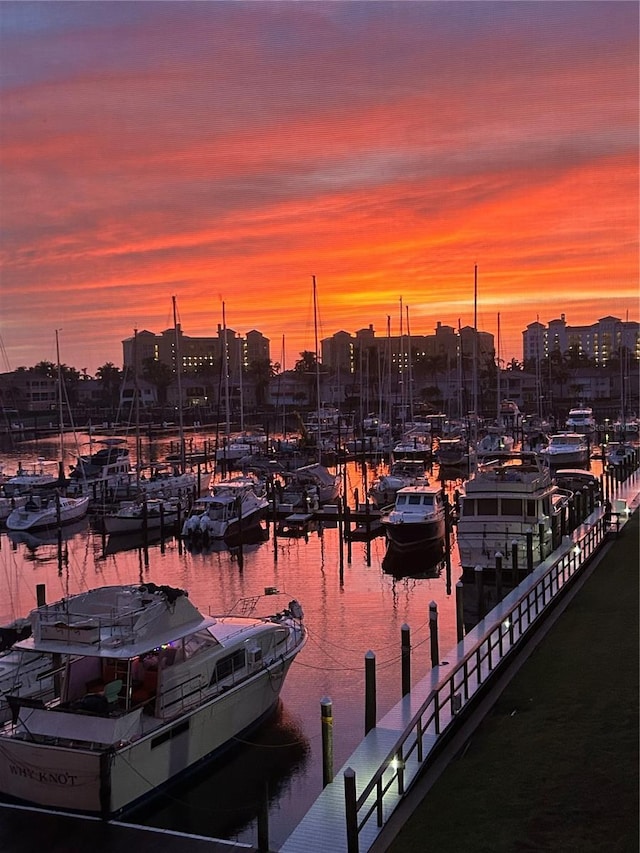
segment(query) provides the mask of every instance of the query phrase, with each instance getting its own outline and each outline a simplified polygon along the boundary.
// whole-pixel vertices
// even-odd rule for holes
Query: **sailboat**
[[[82,518],[88,513],[90,499],[89,495],[71,497],[63,496],[57,488],[52,492],[30,495],[24,505],[16,507],[7,517],[6,525],[9,530],[20,531],[31,531],[46,528],[58,528]],[[56,330],[56,345],[58,382],[60,445],[60,484],[64,483],[64,434],[63,401],[64,392],[59,350],[58,330]]]
[[[176,297],[172,297],[175,340],[176,369],[178,392],[179,429],[180,448],[178,461],[158,463],[144,467],[141,463],[142,455],[140,431],[139,394],[136,366],[135,384],[136,468],[129,471],[128,478],[119,484],[115,493],[116,499],[130,501],[137,498],[140,502],[139,513],[141,520],[144,515],[142,503],[151,499],[158,500],[177,498],[186,499],[198,488],[198,477],[195,472],[186,470],[184,431],[182,408],[181,363],[179,340],[179,326],[177,320]],[[137,339],[137,330],[134,330],[134,343]]]

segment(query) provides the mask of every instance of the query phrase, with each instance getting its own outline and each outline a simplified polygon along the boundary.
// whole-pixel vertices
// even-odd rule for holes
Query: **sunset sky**
[[[638,150],[639,8],[637,2],[239,2],[0,2],[0,298],[1,372],[56,358],[55,329],[59,329],[61,361],[91,374],[107,360],[122,366],[122,340],[139,328],[158,333],[172,325],[172,295],[185,335],[216,335],[225,303],[227,325],[242,335],[255,328],[271,339],[271,358],[290,366],[314,344],[312,275],[317,276],[320,337],[373,325],[377,335],[399,334],[400,300],[408,308],[411,334],[433,334],[437,323],[473,325],[473,269],[478,264],[478,328],[495,334],[500,313],[500,355],[522,359],[522,330],[538,318],[543,324],[565,312],[568,325],[591,323],[609,314],[638,321]]]

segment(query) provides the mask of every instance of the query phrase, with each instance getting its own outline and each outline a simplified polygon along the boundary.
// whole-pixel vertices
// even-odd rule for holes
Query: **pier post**
[[[410,634],[410,628],[406,623],[401,626],[401,665],[402,687],[402,696],[406,695],[410,692],[411,686],[411,657]]]
[[[346,827],[347,839],[347,853],[359,853],[358,828],[356,791],[356,776],[355,772],[351,767],[347,767],[344,772],[343,776],[344,780],[345,806]]]
[[[344,501],[344,538],[346,542],[347,550],[347,563],[350,565],[352,561],[352,549],[351,526],[351,510],[345,498]]]
[[[464,610],[463,606],[464,594],[464,585],[462,581],[458,581],[456,584],[456,619],[457,641],[460,642],[464,639]]]
[[[512,568],[512,586],[515,587],[518,585],[518,544],[516,540],[513,540],[511,544]]]
[[[474,569],[474,573],[477,607],[477,621],[479,622],[484,618],[485,614],[484,589],[483,566],[477,564]]]
[[[503,555],[499,550],[495,555],[495,574],[496,596],[496,602],[500,602],[503,596],[502,581],[502,571]]]
[[[365,735],[375,727],[376,723],[376,660],[375,653],[370,650],[365,654]]]
[[[264,783],[257,816],[257,834],[258,850],[261,853],[269,853],[269,798],[268,781],[265,781]]]
[[[530,528],[526,533],[526,543],[527,565],[527,572],[530,573],[533,571],[533,532]]]
[[[544,550],[544,541],[545,525],[544,521],[539,521],[538,526],[539,549],[540,555],[540,562],[545,558]]]
[[[429,605],[429,620],[430,640],[431,662],[432,667],[435,667],[439,665],[439,652],[438,629],[438,615],[437,604],[435,601],[431,601]]]
[[[36,585],[36,596],[37,608],[46,604],[46,585],[41,583]]]
[[[443,498],[445,514],[445,559],[446,589],[448,596],[451,591],[451,506],[447,496],[443,492]]]
[[[321,720],[323,768],[323,788],[332,782],[334,777],[333,756],[333,721],[332,702],[330,698],[326,697],[321,700]]]
[[[338,516],[338,540],[339,562],[339,579],[341,588],[344,584],[344,546],[343,523],[343,513],[342,500],[339,496],[337,500]]]

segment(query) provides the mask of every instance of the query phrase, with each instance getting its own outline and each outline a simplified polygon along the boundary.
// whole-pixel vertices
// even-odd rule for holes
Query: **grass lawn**
[[[639,521],[637,511],[588,581],[513,680],[459,757],[450,765],[388,849],[389,853],[490,853],[544,851],[591,853],[636,853],[639,849],[639,573]]]

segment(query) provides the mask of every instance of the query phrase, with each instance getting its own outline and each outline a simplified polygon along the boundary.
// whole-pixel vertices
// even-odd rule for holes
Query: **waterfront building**
[[[180,323],[174,328],[166,329],[158,335],[145,329],[122,341],[123,353],[123,369],[135,369],[136,375],[141,375],[146,361],[150,358],[169,366],[175,375],[179,356],[182,374],[199,373],[204,369],[219,370],[226,354],[230,378],[239,375],[239,366],[247,367],[252,361],[270,359],[270,341],[257,330],[250,330],[245,339],[231,328],[224,328],[218,323],[217,336],[188,336],[183,333]]]
[[[393,377],[407,372],[409,368],[409,352],[411,352],[411,366],[418,362],[433,362],[437,360],[440,365],[456,365],[458,359],[471,359],[475,351],[480,362],[493,357],[494,349],[494,336],[466,325],[456,332],[453,328],[438,321],[434,335],[407,334],[376,337],[373,325],[358,331],[354,335],[342,330],[327,338],[321,340],[321,360],[324,367],[332,371],[341,370],[353,374],[377,374],[383,369],[388,370],[390,364]]]
[[[559,319],[550,320],[547,326],[537,321],[528,325],[523,332],[523,361],[527,363],[543,361],[554,352],[571,353],[591,359],[600,367],[607,365],[613,355],[623,351],[636,359],[640,358],[640,324],[636,321],[624,321],[612,316],[606,316],[589,325],[579,326],[568,326],[564,312]]]

